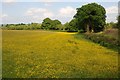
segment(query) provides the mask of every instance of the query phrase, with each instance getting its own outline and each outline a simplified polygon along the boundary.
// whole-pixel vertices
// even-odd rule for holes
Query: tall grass
[[[78,35],[74,33],[61,32],[41,31],[20,31],[4,30],[3,33],[3,78],[97,78],[117,78],[118,76],[118,52],[114,51],[98,45],[98,44],[93,43],[85,39],[80,35]]]

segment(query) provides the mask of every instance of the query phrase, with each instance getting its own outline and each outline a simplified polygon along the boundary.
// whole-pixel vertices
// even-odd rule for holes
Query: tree
[[[78,31],[77,24],[77,19],[72,19],[69,23],[69,30],[72,31]]]
[[[78,28],[88,32],[93,32],[91,31],[97,32],[102,31],[104,29],[106,14],[105,16],[106,12],[104,8],[105,7],[101,7],[103,6],[96,4],[98,3],[91,3],[86,5],[85,5],[80,8],[77,8],[77,12],[74,17],[75,18],[79,21],[77,21],[78,25],[77,24]]]
[[[52,30],[56,29],[57,25],[60,25],[62,23],[58,20],[52,20],[49,18],[45,18],[43,21],[41,27],[42,25],[42,29],[47,29],[48,31],[48,29]]]
[[[56,28],[54,29],[59,30],[63,30],[64,31],[65,30],[63,25],[61,24],[56,25]]]
[[[120,29],[120,14],[117,19],[118,20],[117,25],[118,29]]]
[[[67,21],[64,25],[64,29],[68,31],[69,31],[69,23]]]
[[[62,26],[61,22],[58,20],[53,20],[52,23],[52,28],[51,29],[55,30],[58,24],[60,26],[61,25]]]
[[[52,24],[51,26],[52,20],[49,18],[45,18],[43,21],[41,27],[42,25],[42,29],[46,29],[46,30],[51,28]]]
[[[41,27],[41,25],[37,23],[31,23],[30,26],[31,31],[32,30],[36,29],[40,29]]]

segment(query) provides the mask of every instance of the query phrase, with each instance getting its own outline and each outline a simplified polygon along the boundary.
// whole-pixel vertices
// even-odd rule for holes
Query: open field
[[[9,30],[4,30],[3,33],[3,46],[2,44],[3,51],[2,55],[3,59],[3,78],[52,78],[101,78],[114,78],[118,77],[118,52],[108,49],[97,44],[91,42],[83,38],[82,35],[74,33],[45,31],[34,30],[34,31],[30,30],[26,31],[27,30],[18,30],[20,31],[14,30],[15,31]]]

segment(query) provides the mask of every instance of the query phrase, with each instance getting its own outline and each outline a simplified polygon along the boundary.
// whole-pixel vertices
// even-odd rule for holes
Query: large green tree
[[[45,18],[42,23],[41,27],[43,28],[41,29],[50,29],[52,26],[52,20],[49,18]]]
[[[72,19],[69,23],[69,30],[72,31],[78,31],[77,24],[77,19]]]
[[[119,14],[117,21],[118,19],[117,25],[120,30],[120,16]]]
[[[79,21],[77,22],[78,24],[78,28],[88,32],[93,32],[91,31],[97,32],[102,31],[104,28],[105,22],[106,18],[105,20],[106,16],[106,12],[103,6],[99,5],[96,3],[89,3],[91,4],[84,5],[80,8],[77,8],[77,12],[74,17],[75,18]]]
[[[48,29],[52,30],[56,29],[57,25],[60,25],[62,23],[58,20],[52,20],[49,18],[45,18],[43,21],[41,27],[42,25],[42,29],[47,29],[48,31]]]
[[[64,30],[68,31],[69,29],[69,23],[67,22],[62,26],[64,26]]]
[[[53,20],[52,23],[52,28],[50,29],[58,29],[56,28],[57,26],[58,25],[62,25],[60,21],[58,20]]]

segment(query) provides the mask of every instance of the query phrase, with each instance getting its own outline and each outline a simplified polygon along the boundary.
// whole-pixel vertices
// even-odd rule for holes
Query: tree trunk
[[[88,23],[86,29],[87,33],[90,33],[89,25]]]

